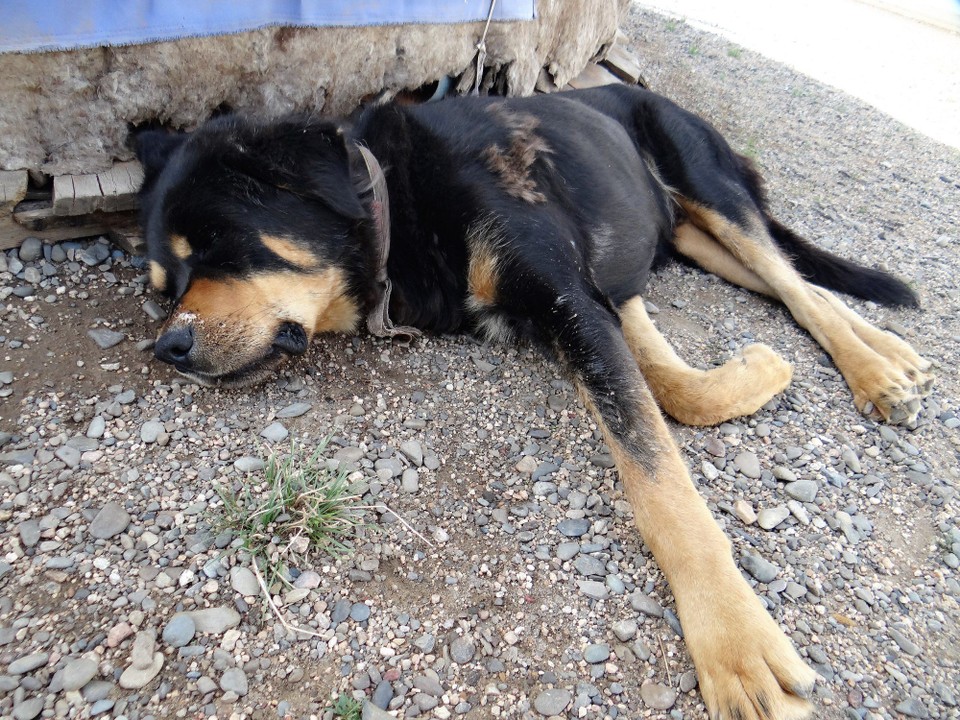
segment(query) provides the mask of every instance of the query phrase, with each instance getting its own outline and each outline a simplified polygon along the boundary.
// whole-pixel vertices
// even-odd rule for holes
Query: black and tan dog
[[[474,330],[492,337],[531,339],[551,352],[577,382],[585,402],[603,428],[644,539],[669,581],[707,706],[716,719],[806,717],[813,675],[741,577],[728,542],[697,492],[657,406],[686,424],[707,425],[754,412],[790,383],[792,368],[766,345],[752,345],[723,366],[706,372],[690,368],[673,352],[647,316],[641,296],[652,268],[680,256],[738,285],[779,299],[832,357],[851,388],[857,407],[893,422],[912,422],[932,381],[928,364],[905,343],[865,322],[831,292],[830,288],[888,304],[917,304],[905,284],[817,249],[774,220],[766,208],[758,175],[708,124],[649,91],[616,86],[523,99],[470,98],[406,107],[389,104],[368,108],[351,124],[299,116],[263,125],[232,116],[213,120],[191,135],[141,134],[137,144],[147,174],[142,199],[152,283],[175,299],[175,307],[156,344],[156,356],[200,384],[238,386],[262,380],[288,356],[302,354],[317,332],[354,332],[363,320],[377,334]]]

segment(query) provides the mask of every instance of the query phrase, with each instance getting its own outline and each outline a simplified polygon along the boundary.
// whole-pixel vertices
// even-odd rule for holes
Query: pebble
[[[741,473],[747,477],[755,479],[761,477],[761,469],[759,459],[755,453],[749,452],[741,452],[736,455],[734,459],[734,464]]]
[[[166,319],[167,315],[166,311],[156,302],[151,299],[144,302],[142,307],[143,312],[153,321],[158,322]]]
[[[87,334],[97,344],[99,348],[104,350],[109,349],[117,345],[126,339],[126,334],[102,328],[88,330]]]
[[[626,642],[634,638],[638,630],[638,625],[636,621],[632,619],[616,621],[611,627],[612,633],[622,642]]]
[[[250,456],[243,456],[234,461],[234,466],[236,470],[242,473],[251,473],[258,472],[264,469],[265,463],[261,458]]]
[[[19,248],[18,253],[19,260],[24,263],[33,262],[40,259],[43,254],[43,243],[39,238],[33,237],[27,237],[22,242]]]
[[[450,643],[450,656],[452,661],[458,664],[464,664],[470,662],[473,658],[476,650],[474,645],[468,638],[462,637],[458,637]]]
[[[785,484],[784,490],[789,497],[800,502],[813,502],[818,492],[818,486],[816,482],[809,480],[799,480]]]
[[[152,681],[159,673],[164,663],[164,657],[162,653],[158,651],[153,654],[152,662],[145,667],[138,667],[132,664],[124,670],[119,679],[119,684],[121,688],[128,689],[138,689],[143,687]]]
[[[897,712],[912,718],[925,718],[929,717],[929,712],[920,700],[916,698],[910,698],[899,703],[896,707]]]
[[[14,706],[12,716],[14,720],[33,720],[41,714],[44,706],[44,701],[43,697],[33,697],[25,700]]]
[[[590,644],[585,647],[582,654],[585,661],[591,664],[601,663],[606,661],[610,656],[610,647],[606,644]]]
[[[534,709],[543,716],[550,717],[560,715],[570,704],[573,699],[573,694],[569,690],[557,688],[543,690],[534,700]]]
[[[422,448],[419,442],[415,440],[409,440],[404,442],[400,446],[400,450],[403,455],[409,459],[411,463],[417,467],[423,466],[423,453]]]
[[[85,433],[86,437],[93,439],[98,439],[103,437],[106,427],[106,420],[101,416],[96,416],[90,422]]]
[[[905,653],[912,656],[919,656],[922,652],[921,648],[895,628],[888,628],[888,634],[901,649]]]
[[[560,521],[557,525],[557,529],[560,534],[566,537],[580,537],[586,534],[590,530],[591,522],[584,518],[578,518],[576,519],[567,519]]]
[[[295,588],[312,589],[319,587],[321,580],[321,576],[317,573],[313,571],[303,571],[296,579],[293,584]]]
[[[255,575],[248,567],[242,566],[235,566],[230,569],[230,577],[231,587],[242,596],[257,596],[260,592],[260,585]]]
[[[61,682],[62,689],[66,691],[74,691],[79,690],[89,683],[96,675],[98,671],[98,664],[96,660],[89,658],[78,658],[68,662],[62,671]]]
[[[164,627],[162,634],[162,640],[171,647],[178,648],[188,645],[194,638],[196,631],[196,624],[190,615],[183,612],[174,614]]]
[[[741,557],[741,566],[753,577],[760,582],[764,583],[768,583],[775,579],[781,569],[774,564],[756,555],[747,554]]]
[[[141,427],[140,434],[141,441],[147,444],[156,443],[161,434],[165,432],[165,428],[163,423],[155,420],[145,422]]]
[[[30,520],[19,523],[18,530],[22,544],[26,547],[34,547],[39,542],[41,533],[40,529],[39,522],[35,520]]]
[[[403,471],[401,478],[401,488],[404,492],[413,494],[419,491],[419,473],[415,470],[411,468],[408,468]]]
[[[361,602],[352,604],[350,611],[349,617],[356,622],[363,622],[369,619],[371,612],[370,606]]]
[[[664,614],[662,606],[655,600],[646,595],[638,589],[629,598],[630,604],[633,609],[646,615],[654,617],[662,618]]]
[[[288,438],[289,432],[285,426],[279,422],[273,422],[260,432],[260,436],[273,443],[278,443]]]
[[[790,511],[788,507],[784,505],[771,508],[763,508],[757,515],[757,524],[762,528],[766,530],[771,530],[778,526],[790,515]]]
[[[607,599],[610,595],[610,591],[605,583],[589,580],[582,580],[577,583],[581,592],[585,595],[594,599],[601,600]]]
[[[39,652],[19,658],[10,663],[7,670],[10,675],[22,675],[33,671],[45,665],[49,659],[49,654],[44,652]]]
[[[301,402],[293,403],[283,408],[276,413],[276,417],[284,419],[290,419],[300,417],[307,413],[312,407],[311,403]]]
[[[743,499],[740,499],[735,502],[733,507],[735,515],[746,525],[753,525],[757,520],[757,516],[750,502]]]
[[[114,502],[109,502],[101,509],[91,522],[88,529],[91,536],[98,539],[108,539],[116,536],[125,531],[131,522],[131,517],[122,506]]]
[[[248,680],[243,670],[235,667],[224,671],[220,681],[220,688],[226,692],[232,691],[241,697],[245,696],[248,692]]]
[[[377,684],[370,701],[376,707],[382,709],[386,709],[394,696],[393,688],[390,682],[384,680]]]
[[[443,693],[443,688],[440,682],[436,679],[428,675],[420,675],[413,678],[413,686],[422,692],[434,697],[440,697]]]
[[[673,689],[663,684],[647,681],[642,684],[640,691],[641,698],[646,706],[652,709],[659,710],[668,710],[675,704],[677,695]]]
[[[194,622],[196,631],[215,635],[220,634],[240,624],[241,618],[237,611],[229,607],[215,607],[191,611],[187,613]]]

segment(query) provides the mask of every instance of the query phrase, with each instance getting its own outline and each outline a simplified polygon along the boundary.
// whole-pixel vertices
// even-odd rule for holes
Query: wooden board
[[[15,205],[21,201],[26,195],[28,182],[28,174],[26,170],[18,170],[14,171],[0,171],[0,212],[9,213]]]
[[[622,80],[629,83],[647,86],[643,79],[639,62],[633,54],[621,45],[615,45],[610,48],[602,62],[605,67]]]
[[[620,79],[604,67],[590,63],[577,78],[572,79],[569,83],[570,88],[578,89],[596,87],[611,84],[619,83]]]
[[[111,212],[136,208],[136,195],[143,178],[142,170],[137,162],[115,163],[110,169],[99,174],[58,176],[54,178],[53,197],[53,214],[66,216],[85,215],[97,211]]]
[[[111,213],[95,212],[87,215],[61,216],[55,215],[50,201],[27,201],[19,204],[14,213],[0,213],[0,249],[18,248],[26,237],[37,237],[45,242],[52,243],[85,237],[105,235],[123,240],[123,247],[136,247],[130,238],[139,235],[136,213],[129,211]]]

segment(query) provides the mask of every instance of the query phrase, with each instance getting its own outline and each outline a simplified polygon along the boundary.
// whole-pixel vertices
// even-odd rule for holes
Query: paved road
[[[721,34],[736,43],[784,63],[816,79],[846,91],[938,141],[960,149],[960,5],[949,0],[883,0],[806,0],[801,3],[771,3],[767,0],[729,0],[721,4],[710,0],[652,0],[639,4],[683,18],[695,26]]]

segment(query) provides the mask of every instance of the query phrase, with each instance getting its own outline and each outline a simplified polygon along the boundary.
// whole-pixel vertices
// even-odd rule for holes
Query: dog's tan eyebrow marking
[[[281,258],[294,265],[307,268],[313,268],[319,264],[318,259],[312,252],[295,242],[287,238],[263,234],[260,239],[264,246]]]
[[[165,291],[167,284],[167,275],[166,271],[161,264],[154,260],[149,261],[149,276],[151,284],[157,291]]]
[[[185,260],[190,257],[193,252],[193,250],[186,237],[178,234],[172,234],[169,239],[169,246],[174,256],[181,260]]]

